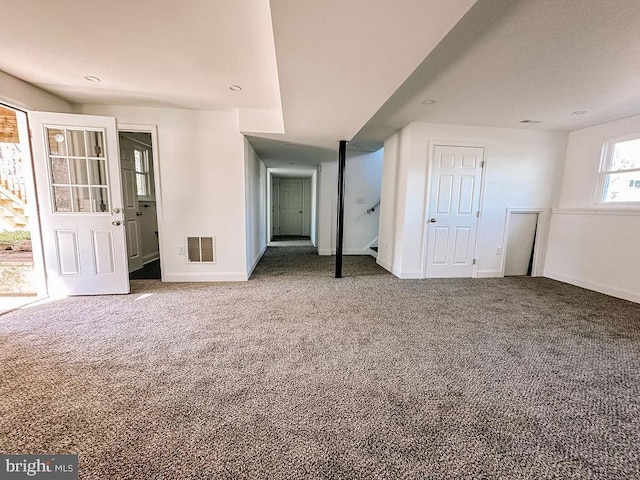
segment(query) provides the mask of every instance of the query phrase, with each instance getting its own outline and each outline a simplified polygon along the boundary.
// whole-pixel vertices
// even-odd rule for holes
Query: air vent
[[[187,260],[191,263],[215,263],[215,237],[187,237]]]

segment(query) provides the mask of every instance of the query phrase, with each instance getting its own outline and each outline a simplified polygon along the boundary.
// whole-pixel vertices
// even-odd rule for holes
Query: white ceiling
[[[636,0],[480,0],[415,71],[410,78],[369,121],[353,142],[379,142],[412,121],[569,131],[640,113],[640,1]],[[437,100],[434,104],[424,105],[423,100]],[[533,120],[539,122],[523,124],[521,120]],[[573,115],[579,111],[587,111],[581,115]]]
[[[269,166],[308,165],[336,158],[339,139],[352,140],[364,150],[376,149],[386,137],[411,121],[516,127],[568,131],[640,112],[640,2],[636,0],[359,0],[116,0],[26,0],[19,2],[0,0],[3,39],[0,45],[0,69],[75,103],[102,103],[211,110],[240,110],[240,128],[250,135],[250,141]],[[89,74],[103,81],[92,84],[84,79]],[[231,92],[229,85],[242,85],[242,92]],[[422,105],[425,99],[437,100],[433,105]],[[537,124],[522,124],[520,120],[537,120]],[[588,111],[582,115],[571,115],[578,110]]]

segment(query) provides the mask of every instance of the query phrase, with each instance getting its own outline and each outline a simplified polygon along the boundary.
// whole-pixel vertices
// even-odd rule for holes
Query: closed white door
[[[122,177],[123,195],[123,204],[125,228],[127,246],[129,273],[143,268],[143,258],[142,249],[140,211],[137,190],[136,162],[140,163],[143,161],[141,148],[132,140],[124,136],[120,136],[120,153]]]
[[[436,278],[469,277],[473,275],[475,244],[478,220],[484,149],[477,147],[435,146],[433,154],[428,205],[427,230],[426,277]]]
[[[34,160],[45,261],[49,293],[54,295],[129,294],[129,285],[123,211],[119,152],[115,118],[37,112],[30,114],[33,137]]]
[[[302,236],[303,212],[303,179],[299,178],[280,178],[280,235],[291,235]]]

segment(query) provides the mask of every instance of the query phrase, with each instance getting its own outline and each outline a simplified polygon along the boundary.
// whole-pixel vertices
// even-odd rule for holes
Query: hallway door
[[[280,178],[280,235],[303,236],[303,178]]]

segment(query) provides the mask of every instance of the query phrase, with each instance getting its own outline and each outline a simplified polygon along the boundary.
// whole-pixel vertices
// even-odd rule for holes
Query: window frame
[[[597,176],[597,184],[594,202],[597,206],[610,208],[623,207],[627,206],[640,208],[640,201],[606,201],[605,196],[607,192],[607,178],[612,174],[627,172],[636,172],[640,175],[640,168],[624,169],[612,170],[611,166],[613,162],[613,155],[615,144],[635,140],[640,141],[640,132],[636,133],[610,139],[605,141],[603,145],[600,163]]]
[[[155,194],[153,186],[153,176],[150,158],[150,152],[148,148],[140,149],[136,145],[133,150],[133,168],[136,179],[136,193],[138,200],[147,201],[155,201]],[[139,175],[143,178],[147,195],[142,195],[137,191],[137,180]],[[136,152],[140,152],[140,164],[143,170],[138,170],[136,162]]]

